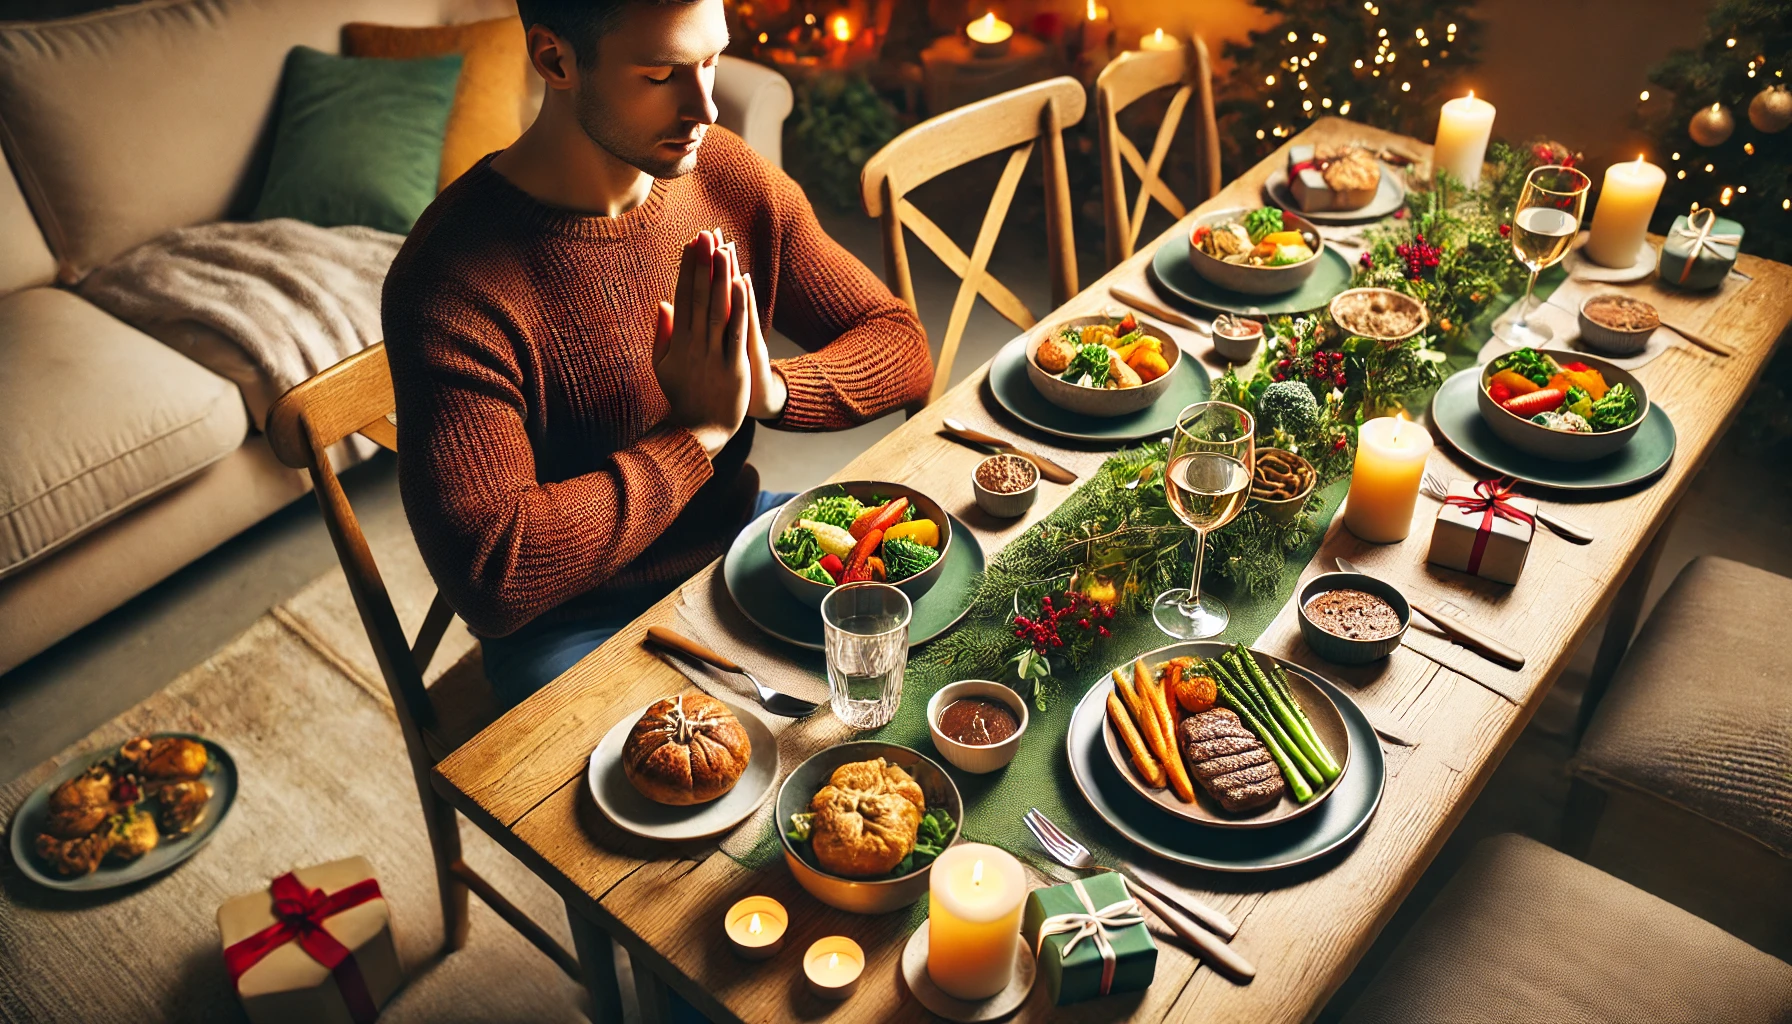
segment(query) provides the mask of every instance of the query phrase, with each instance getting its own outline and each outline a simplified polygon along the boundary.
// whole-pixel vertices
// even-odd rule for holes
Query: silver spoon
[[[1580,544],[1589,543],[1595,538],[1589,531],[1555,514],[1544,510],[1540,504],[1536,517],[1555,533],[1572,542]],[[1428,470],[1422,476],[1421,489],[1429,497],[1442,502],[1448,495],[1448,484],[1439,476]]]

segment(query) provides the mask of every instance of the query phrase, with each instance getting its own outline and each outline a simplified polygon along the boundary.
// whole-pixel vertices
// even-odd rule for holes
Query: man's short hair
[[[538,24],[544,26],[572,46],[579,65],[587,69],[595,64],[599,38],[612,29],[626,8],[635,4],[695,3],[699,0],[518,0],[518,11],[525,28]]]

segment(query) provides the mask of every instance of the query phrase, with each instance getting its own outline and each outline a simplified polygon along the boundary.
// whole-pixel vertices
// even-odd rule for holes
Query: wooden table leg
[[[609,935],[568,903],[567,910],[569,925],[584,982],[592,1003],[593,1024],[623,1024],[624,1019],[620,986],[615,965],[615,944]]]
[[[1577,746],[1589,724],[1635,634],[1653,577],[1677,518],[1679,506],[1675,506],[1658,528],[1654,537],[1619,590],[1608,613],[1605,630],[1579,707],[1574,737]]]
[[[631,969],[638,1003],[643,1024],[667,1024],[671,1019],[667,986],[658,975],[635,959],[631,957]]]

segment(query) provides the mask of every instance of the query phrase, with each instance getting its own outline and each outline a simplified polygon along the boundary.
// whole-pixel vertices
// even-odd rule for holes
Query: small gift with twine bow
[[[1433,528],[1427,561],[1501,583],[1515,584],[1526,561],[1535,530],[1536,501],[1513,494],[1513,480],[1491,479],[1477,482],[1453,481]]]
[[[1701,208],[1686,216],[1677,216],[1661,248],[1658,269],[1661,282],[1688,290],[1708,290],[1720,286],[1735,264],[1745,229],[1740,223],[1720,217],[1710,208]]]
[[[366,858],[354,857],[282,874],[266,889],[230,899],[218,911],[226,965],[249,1019],[257,1024],[369,1024],[404,981],[392,934],[387,906]]]
[[[1023,934],[1037,958],[1039,976],[1045,980],[1052,1003],[1062,1005],[1116,993],[1145,990],[1154,978],[1157,949],[1147,930],[1138,904],[1131,896],[1124,879],[1116,873],[1104,872],[1068,883],[1033,890],[1028,894],[1023,915]]]

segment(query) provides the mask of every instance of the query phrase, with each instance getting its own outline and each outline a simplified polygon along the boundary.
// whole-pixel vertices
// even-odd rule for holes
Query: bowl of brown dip
[[[986,513],[999,518],[1014,518],[1024,515],[1036,501],[1040,475],[1036,466],[1025,458],[1011,454],[999,454],[985,458],[971,474],[976,502]]]
[[[1658,311],[1649,303],[1619,293],[1602,293],[1588,297],[1579,308],[1579,321],[1582,340],[1594,350],[1613,355],[1633,355],[1642,351],[1661,322]]]
[[[1298,605],[1300,629],[1309,648],[1325,660],[1348,665],[1365,664],[1388,656],[1398,647],[1410,623],[1411,611],[1406,599],[1391,585],[1364,574],[1339,572],[1320,575],[1301,588]]]
[[[1002,769],[1014,759],[1029,721],[1027,702],[1013,689],[1000,683],[984,680],[965,680],[949,684],[935,693],[928,702],[927,715],[934,744],[947,761],[959,769],[974,774],[983,774]]]
[[[1332,299],[1329,308],[1333,321],[1343,330],[1354,336],[1385,342],[1404,340],[1417,334],[1428,325],[1428,314],[1425,305],[1415,298],[1391,289],[1374,287],[1346,289]]]

